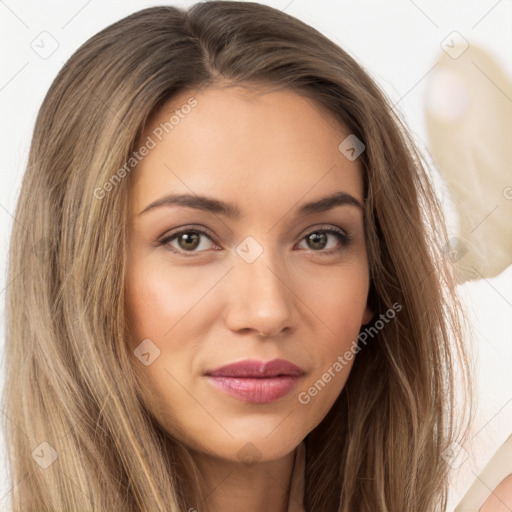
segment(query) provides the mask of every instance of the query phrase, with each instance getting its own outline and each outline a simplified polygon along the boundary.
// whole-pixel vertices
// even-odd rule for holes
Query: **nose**
[[[270,337],[277,336],[285,331],[292,331],[295,327],[298,316],[296,309],[296,297],[293,292],[293,284],[283,265],[278,265],[278,258],[274,257],[270,250],[266,250],[254,261],[249,263],[239,256],[235,257],[234,267],[229,274],[229,281],[227,293],[228,309],[226,320],[227,325],[233,331],[242,332],[252,332]]]

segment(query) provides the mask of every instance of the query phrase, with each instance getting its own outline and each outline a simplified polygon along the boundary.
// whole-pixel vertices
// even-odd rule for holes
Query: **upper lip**
[[[249,359],[225,365],[221,367],[212,370],[208,370],[204,375],[219,377],[238,377],[267,378],[281,376],[299,376],[304,374],[304,370],[298,366],[284,359],[276,359],[266,362],[258,360]]]

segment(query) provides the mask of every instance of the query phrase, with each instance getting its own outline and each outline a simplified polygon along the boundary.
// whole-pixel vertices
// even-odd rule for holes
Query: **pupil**
[[[184,249],[196,249],[199,244],[199,234],[194,232],[190,232],[192,233],[188,233],[182,234],[179,238],[179,245]]]
[[[326,242],[327,236],[325,233],[312,233],[312,234],[308,236],[308,240],[313,243],[312,244],[312,248],[315,248],[320,249],[324,247]]]

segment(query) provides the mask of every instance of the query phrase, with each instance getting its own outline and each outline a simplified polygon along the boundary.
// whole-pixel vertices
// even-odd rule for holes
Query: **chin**
[[[275,433],[268,435],[265,429],[263,434],[261,430],[257,433],[258,429],[254,429],[255,432],[239,432],[231,437],[226,434],[220,438],[204,437],[199,441],[195,442],[190,440],[183,441],[190,447],[196,451],[212,457],[240,463],[250,466],[257,463],[274,461],[286,456],[298,446],[305,436],[301,432],[294,433],[284,429],[282,434]]]

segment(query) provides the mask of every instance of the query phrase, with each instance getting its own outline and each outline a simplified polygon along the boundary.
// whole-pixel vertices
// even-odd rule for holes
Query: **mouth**
[[[246,402],[259,403],[268,403],[273,402],[287,395],[296,385],[299,380],[305,373],[303,369],[288,361],[281,359],[276,359],[266,363],[256,360],[246,360],[226,365],[216,369],[205,372],[205,376],[216,388],[233,397]]]

